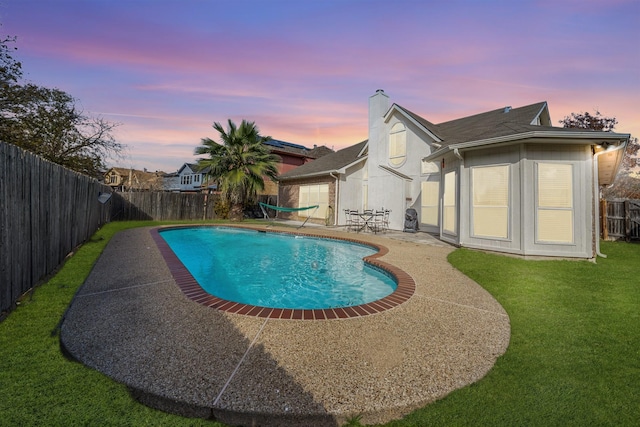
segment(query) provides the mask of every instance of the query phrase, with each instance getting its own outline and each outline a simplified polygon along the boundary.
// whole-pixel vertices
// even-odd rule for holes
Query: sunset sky
[[[0,0],[1,36],[17,36],[15,58],[21,61],[26,78],[35,84],[62,89],[77,98],[85,112],[121,124],[114,133],[118,141],[128,146],[123,158],[109,161],[109,165],[172,172],[186,162],[195,162],[194,150],[204,136],[219,139],[212,122],[254,120],[263,135],[312,147],[316,144],[339,149],[367,139],[367,98],[383,88],[392,101],[436,123],[510,105],[516,107],[547,100],[554,125],[569,113],[596,110],[619,121],[616,131],[640,137],[640,0],[371,0]]]

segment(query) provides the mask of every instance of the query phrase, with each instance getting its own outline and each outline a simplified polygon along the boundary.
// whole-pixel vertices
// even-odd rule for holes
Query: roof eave
[[[335,174],[345,174],[347,169],[357,164],[366,160],[367,156],[363,156],[358,158],[354,161],[340,168],[314,172],[292,176],[288,176],[283,178],[279,176],[278,181],[282,181],[298,179],[308,178],[326,175]]]
[[[393,111],[397,111],[405,117],[416,126],[424,131],[428,135],[436,142],[442,142],[443,140],[432,132],[419,122],[416,120],[401,107],[394,103],[384,116],[384,122],[388,123],[393,113]]]
[[[332,173],[339,173],[339,170],[324,170],[326,171],[321,171],[304,174],[292,176],[282,177],[278,177],[277,180],[280,181],[284,181],[291,180],[308,178],[326,175],[328,175]]]
[[[438,150],[421,160],[426,161],[430,161],[456,149],[461,150],[499,144],[515,143],[527,139],[562,139],[569,144],[584,144],[586,140],[610,140],[625,141],[630,138],[630,134],[622,134],[610,132],[599,132],[577,131],[573,132],[538,130],[481,140],[472,141],[455,144],[451,144]]]

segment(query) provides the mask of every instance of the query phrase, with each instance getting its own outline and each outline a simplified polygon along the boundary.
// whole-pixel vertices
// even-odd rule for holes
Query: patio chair
[[[362,226],[362,220],[359,215],[358,211],[354,210],[345,209],[346,223],[348,231],[359,231]]]
[[[351,215],[351,211],[348,209],[344,209],[345,217],[345,225],[347,230],[351,230],[353,226],[353,221]]]
[[[380,211],[378,210],[373,213],[373,216],[370,222],[370,226],[374,232],[375,233],[379,232],[384,231],[384,211]]]
[[[389,230],[389,219],[391,210],[387,209],[384,209],[383,212],[383,229],[386,230],[384,231]]]

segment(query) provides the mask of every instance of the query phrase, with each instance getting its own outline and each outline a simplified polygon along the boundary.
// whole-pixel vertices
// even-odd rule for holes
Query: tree
[[[241,220],[244,207],[256,201],[258,191],[263,190],[265,182],[264,177],[275,180],[277,175],[277,166],[278,158],[269,151],[264,142],[271,140],[271,136],[261,136],[257,127],[254,122],[242,121],[238,128],[232,120],[228,120],[228,126],[226,132],[220,123],[214,122],[213,127],[220,135],[220,145],[209,138],[203,138],[200,145],[195,150],[195,155],[206,155],[210,157],[197,160],[200,168],[210,167],[209,176],[218,182],[223,198],[229,203],[231,219]]]
[[[566,128],[589,129],[597,131],[603,131],[608,132],[613,131],[618,122],[615,117],[606,117],[596,110],[594,116],[587,112],[577,114],[573,113],[558,122]],[[640,146],[637,138],[630,137],[625,152],[622,165],[622,170],[628,173],[631,169],[635,167],[637,163],[636,159]]]
[[[58,89],[50,89],[30,83],[21,84],[22,74],[21,64],[13,59],[8,43],[15,42],[15,38],[6,38],[0,41],[0,140],[16,145],[35,153],[46,159],[81,173],[96,177],[100,175],[107,158],[120,153],[124,146],[116,141],[111,133],[118,124],[109,122],[100,117],[92,117],[77,108],[78,101],[70,95]]]
[[[15,60],[10,54],[11,50],[16,50],[17,48],[13,47],[13,49],[8,46],[8,43],[15,43],[16,39],[15,37],[6,37],[0,41],[0,85],[3,87],[7,85],[14,84],[22,77],[21,63]]]

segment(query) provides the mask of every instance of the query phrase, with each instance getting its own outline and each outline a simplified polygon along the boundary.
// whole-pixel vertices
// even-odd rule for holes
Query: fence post
[[[630,208],[630,204],[629,200],[625,200],[624,203],[624,212],[625,234],[625,241],[629,242],[631,237],[631,223]]]
[[[607,209],[607,200],[601,200],[600,204],[601,220],[602,239],[606,241],[608,240],[609,236],[608,230]]]
[[[204,220],[208,219],[206,218],[208,199],[208,194],[206,193],[204,194],[203,211],[203,215],[202,219]]]

